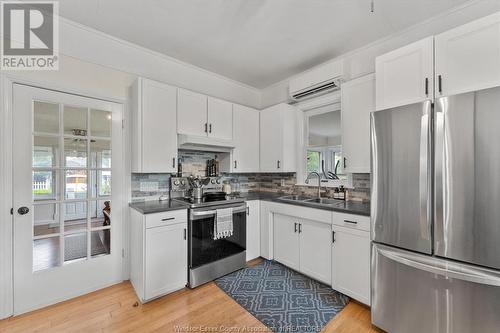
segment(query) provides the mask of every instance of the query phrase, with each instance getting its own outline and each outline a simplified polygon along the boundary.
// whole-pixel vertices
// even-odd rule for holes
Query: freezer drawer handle
[[[431,273],[440,275],[449,278],[453,278],[474,283],[496,286],[500,286],[500,276],[499,274],[486,269],[476,268],[478,269],[471,268],[452,262],[442,260],[432,263],[431,260],[436,260],[430,257],[425,257],[421,259],[416,255],[412,254],[400,253],[393,250],[388,250],[377,248],[376,251],[387,258],[402,264],[418,269]]]

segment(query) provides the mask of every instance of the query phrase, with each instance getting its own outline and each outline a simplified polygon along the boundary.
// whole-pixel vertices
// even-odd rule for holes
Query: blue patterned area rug
[[[318,332],[337,314],[347,305],[349,298],[326,285],[311,279],[274,261],[264,261],[254,266],[245,268],[220,278],[215,281],[217,285],[238,303],[274,332]]]

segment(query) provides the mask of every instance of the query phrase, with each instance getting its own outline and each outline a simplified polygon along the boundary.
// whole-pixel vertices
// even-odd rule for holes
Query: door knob
[[[19,213],[17,214],[23,215],[27,214],[29,212],[29,208],[24,206],[19,208],[18,208],[17,212]]]

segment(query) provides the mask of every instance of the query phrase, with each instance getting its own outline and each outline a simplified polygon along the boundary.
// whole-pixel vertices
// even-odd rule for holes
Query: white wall
[[[345,76],[345,80],[350,80],[371,73],[375,72],[375,58],[380,55],[426,37],[437,34],[466,23],[493,13],[500,10],[500,0],[478,0],[469,2],[464,5],[442,14],[396,34],[375,42],[353,51],[330,60],[329,62],[339,60],[343,61]],[[288,83],[292,77],[270,86],[262,90],[261,103],[261,108],[265,108],[272,105],[283,102],[288,100]],[[303,74],[301,73],[293,77]]]

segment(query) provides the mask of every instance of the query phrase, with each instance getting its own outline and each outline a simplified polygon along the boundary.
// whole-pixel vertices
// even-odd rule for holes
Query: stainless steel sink
[[[315,203],[319,204],[330,205],[340,204],[342,203],[335,199],[325,198],[313,198],[311,199],[305,200],[305,202],[310,203]]]
[[[285,196],[277,198],[280,200],[289,201],[305,201],[309,199],[311,199],[311,197],[300,195],[288,195],[290,196]]]

